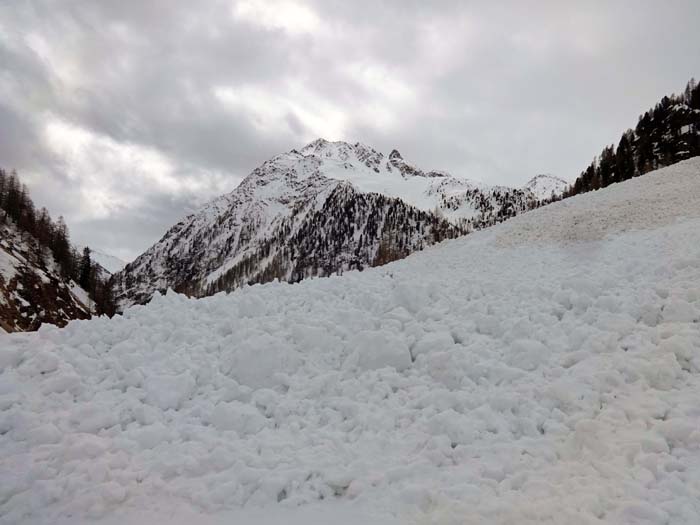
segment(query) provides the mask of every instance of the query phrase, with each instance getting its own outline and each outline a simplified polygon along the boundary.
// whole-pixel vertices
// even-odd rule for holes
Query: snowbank
[[[210,524],[233,512],[239,522],[304,522],[303,503],[330,509],[339,502],[364,511],[356,521],[389,523],[388,512],[402,523],[697,523],[700,519],[700,253],[700,160],[693,159],[653,174],[528,213],[498,227],[445,243],[380,269],[293,284],[268,284],[196,301],[171,293],[110,320],[75,321],[63,329],[44,327],[35,334],[2,335],[0,339],[0,518],[5,522],[74,523],[78,520],[159,517],[171,523],[175,508],[210,517]],[[240,508],[265,518],[241,517]]]

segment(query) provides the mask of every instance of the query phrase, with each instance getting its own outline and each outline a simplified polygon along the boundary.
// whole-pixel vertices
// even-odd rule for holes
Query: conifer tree
[[[79,278],[78,282],[81,287],[85,290],[91,290],[91,283],[92,265],[90,255],[90,248],[86,246],[83,250],[81,260],[79,266]]]

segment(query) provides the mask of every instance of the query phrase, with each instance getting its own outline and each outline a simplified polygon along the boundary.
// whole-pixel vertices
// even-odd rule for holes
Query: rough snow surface
[[[697,524],[700,520],[700,313],[700,159],[692,159],[670,168],[523,215],[502,225],[436,246],[385,267],[292,285],[273,283],[194,301],[172,293],[109,320],[74,321],[62,330],[44,327],[37,333],[2,336],[0,358],[0,519],[9,523],[144,522],[178,523],[192,515],[195,523],[412,523]],[[559,224],[575,215],[575,228]]]
[[[697,177],[700,158],[694,158],[657,171],[651,175],[647,175],[609,186],[604,191],[599,190],[594,197],[587,194],[563,200],[555,205],[528,212],[530,220],[508,222],[498,229],[499,243],[508,245],[537,242],[560,242],[602,239],[609,233],[652,228],[673,223],[682,218],[700,218],[700,185]],[[546,228],[541,227],[542,221],[550,221]]]

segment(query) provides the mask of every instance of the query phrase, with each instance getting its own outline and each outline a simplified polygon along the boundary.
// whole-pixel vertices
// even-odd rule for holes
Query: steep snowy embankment
[[[68,523],[100,517],[116,521],[322,523],[331,515],[334,523],[406,523],[474,524],[479,523],[620,523],[697,524],[700,516],[700,158],[528,213],[502,225],[436,246],[382,268],[296,284],[267,284],[195,301],[173,293],[127,311],[123,317],[70,323],[65,329],[43,328],[37,333],[1,336],[0,369],[0,518],[6,522]],[[357,518],[347,518],[351,509],[362,509]]]

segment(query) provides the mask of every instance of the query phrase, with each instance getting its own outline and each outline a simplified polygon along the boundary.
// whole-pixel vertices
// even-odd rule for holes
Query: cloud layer
[[[364,142],[387,152],[395,147],[418,165],[492,183],[519,185],[541,171],[572,179],[602,147],[634,123],[637,115],[665,94],[681,90],[690,76],[700,76],[700,5],[696,0],[674,1],[571,2],[345,1],[242,0],[238,1],[124,0],[113,2],[38,0],[0,3],[0,166],[19,169],[39,204],[65,216],[76,240],[130,259],[160,237],[169,226],[205,200],[234,188],[246,174],[270,156],[302,145],[317,137]]]

